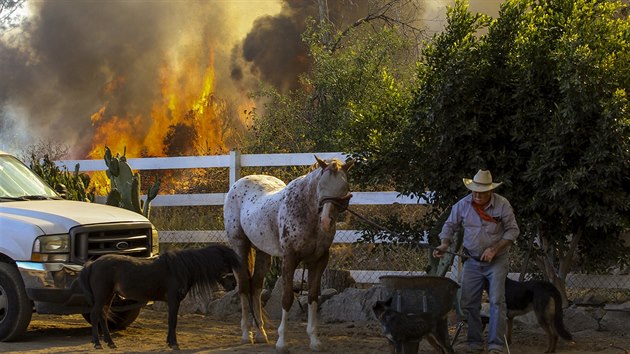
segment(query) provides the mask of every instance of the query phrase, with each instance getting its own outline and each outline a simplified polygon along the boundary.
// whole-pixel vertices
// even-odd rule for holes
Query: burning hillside
[[[154,156],[173,156],[220,153],[239,146],[247,125],[245,113],[257,104],[248,99],[248,94],[258,89],[261,83],[271,85],[284,92],[299,88],[298,76],[310,68],[310,59],[301,38],[308,17],[328,19],[342,29],[367,14],[370,6],[377,8],[388,2],[365,0],[326,1],[322,0],[211,1],[201,0],[152,2],[119,0],[65,1],[26,1],[28,15],[22,26],[7,33],[0,33],[0,148],[10,150],[39,140],[54,141],[72,147],[68,159],[101,158],[105,144],[120,152],[127,146],[127,157]],[[431,8],[443,8],[444,3],[426,3]]]

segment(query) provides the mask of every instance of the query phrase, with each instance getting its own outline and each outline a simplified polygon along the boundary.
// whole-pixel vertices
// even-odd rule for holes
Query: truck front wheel
[[[28,299],[23,281],[17,269],[14,265],[3,262],[0,262],[0,341],[13,341],[26,332],[28,326],[31,320],[33,308],[32,302]]]

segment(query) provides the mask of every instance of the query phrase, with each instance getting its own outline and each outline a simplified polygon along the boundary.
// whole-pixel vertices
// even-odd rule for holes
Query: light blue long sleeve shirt
[[[484,209],[486,213],[493,217],[498,223],[482,220],[472,205],[472,193],[455,203],[448,218],[444,224],[441,232],[439,235],[440,240],[449,239],[452,243],[454,234],[460,226],[464,226],[463,246],[469,251],[471,256],[480,257],[486,248],[493,246],[501,239],[514,241],[518,236],[520,231],[511,205],[507,199],[495,193],[493,193],[489,203]],[[501,254],[510,251],[508,246]]]

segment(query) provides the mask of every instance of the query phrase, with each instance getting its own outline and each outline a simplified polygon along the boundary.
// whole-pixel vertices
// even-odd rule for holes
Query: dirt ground
[[[78,353],[97,352],[90,343],[90,326],[81,315],[62,316],[34,314],[27,335],[20,342],[0,343],[0,353]],[[182,353],[274,353],[273,343],[277,338],[274,323],[269,330],[271,344],[244,345],[240,344],[239,318],[235,317],[227,321],[218,321],[203,315],[186,314],[179,317],[177,333]],[[327,348],[323,353],[389,353],[389,347],[375,321],[361,323],[320,324],[320,338]],[[170,351],[166,344],[167,318],[166,313],[145,307],[135,322],[125,330],[112,333],[118,348],[100,350],[107,353],[141,353]],[[608,332],[584,331],[573,333],[575,341],[567,342],[560,339],[557,353],[630,353],[630,339],[629,335],[613,336]],[[515,334],[510,349],[510,353],[542,353],[546,346],[546,336],[541,330],[519,328],[515,323]],[[290,323],[287,341],[292,353],[309,353],[306,323]],[[466,336],[463,330],[455,346],[455,352],[465,352],[466,347],[462,340]],[[420,353],[433,353],[432,349],[424,340],[420,345]],[[455,328],[451,329],[451,337]]]

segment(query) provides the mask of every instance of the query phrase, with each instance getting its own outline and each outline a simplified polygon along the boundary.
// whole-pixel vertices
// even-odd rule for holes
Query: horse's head
[[[345,211],[352,196],[349,190],[349,186],[347,178],[347,173],[354,163],[354,160],[349,160],[344,163],[335,159],[328,163],[315,156],[318,164],[321,169],[321,173],[317,187],[317,191],[320,219],[320,225],[325,232],[330,232],[334,230],[336,220],[339,213]]]

